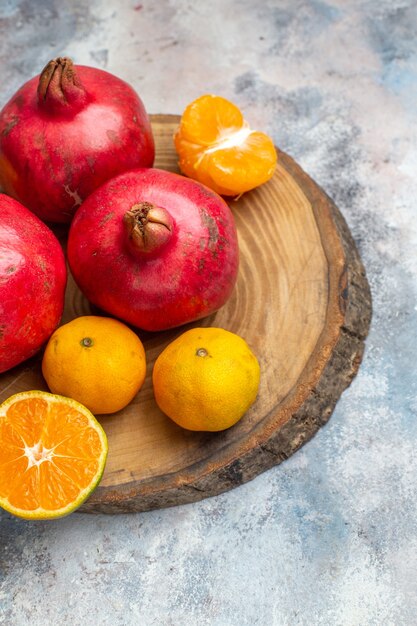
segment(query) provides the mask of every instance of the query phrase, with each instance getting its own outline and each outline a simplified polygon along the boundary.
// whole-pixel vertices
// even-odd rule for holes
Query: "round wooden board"
[[[135,400],[125,409],[115,415],[99,417],[109,439],[108,462],[101,484],[80,511],[109,513],[141,511],[191,502],[223,492],[249,480],[290,456],[327,421],[339,397],[355,375],[360,364],[371,317],[371,297],[363,266],[344,219],[333,203],[290,157],[279,151],[278,167],[272,181],[230,203],[237,225],[241,258],[238,281],[232,296],[225,306],[215,314],[186,327],[154,334],[137,331],[145,346],[147,357],[147,378]],[[181,429],[160,412],[153,398],[151,375],[155,359],[166,345],[186,329],[194,326],[216,326],[226,328],[244,337],[260,361],[261,383],[257,400],[240,422],[226,431],[218,433],[196,433]],[[47,388],[42,377],[39,356],[0,376],[0,401],[19,391]],[[156,167],[178,172],[172,137],[179,117],[156,114],[152,119],[156,143]],[[63,323],[79,315],[97,313],[82,296],[70,275]],[[65,233],[58,229],[57,234],[65,241]]]

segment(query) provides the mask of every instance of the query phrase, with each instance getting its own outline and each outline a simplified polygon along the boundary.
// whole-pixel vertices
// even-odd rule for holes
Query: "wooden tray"
[[[370,292],[363,267],[345,221],[333,203],[290,157],[279,151],[279,163],[276,174],[270,182],[230,203],[237,224],[241,257],[238,281],[232,297],[219,312],[196,323],[170,331],[155,334],[138,332],[145,346],[148,364],[146,382],[133,402],[124,411],[100,418],[110,440],[108,462],[101,484],[80,511],[109,513],[141,511],[191,502],[225,491],[247,481],[290,456],[327,421],[339,397],[358,370],[371,317]],[[195,433],[181,429],[159,411],[153,397],[151,374],[155,359],[166,345],[186,329],[193,326],[216,326],[226,328],[244,337],[258,357],[261,367],[261,384],[257,401],[237,425],[222,433]],[[40,370],[41,354],[0,377],[0,402],[20,390],[47,389]],[[172,138],[179,117],[156,114],[152,119],[157,151],[156,166],[178,172]],[[63,323],[79,315],[97,313],[81,295],[70,276]]]

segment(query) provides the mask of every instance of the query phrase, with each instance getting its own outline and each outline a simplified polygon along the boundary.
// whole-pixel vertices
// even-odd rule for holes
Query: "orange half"
[[[0,406],[0,506],[16,516],[28,519],[51,519],[64,516],[78,508],[96,488],[102,476],[106,462],[108,446],[105,432],[91,412],[75,400],[41,391],[28,391],[13,395]]]
[[[222,195],[232,196],[244,193],[266,182],[272,177],[276,167],[277,153],[271,138],[264,133],[251,129],[243,117],[241,111],[232,103],[222,97],[211,95],[204,95],[188,105],[183,114],[174,139],[175,147],[179,157],[179,166],[183,174],[200,182]]]

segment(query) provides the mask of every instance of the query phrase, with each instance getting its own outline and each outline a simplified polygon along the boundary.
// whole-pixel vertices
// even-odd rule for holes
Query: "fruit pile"
[[[151,125],[142,100],[128,84],[103,70],[75,65],[67,57],[50,61],[41,73],[22,86],[0,112],[0,187],[5,193],[0,193],[0,374],[42,351],[42,374],[51,393],[37,390],[16,393],[0,405],[0,507],[27,519],[51,519],[75,510],[95,489],[104,471],[108,446],[106,436],[95,416],[120,411],[138,394],[146,376],[146,353],[135,329],[156,332],[194,322],[220,309],[228,300],[236,283],[239,261],[238,241],[233,215],[223,196],[239,196],[272,178],[276,163],[276,151],[269,137],[251,129],[236,106],[221,97],[205,95],[187,106],[174,138],[181,175],[154,168],[155,148]],[[244,339],[223,328],[195,328],[182,333],[157,356],[152,377],[155,401],[161,410],[181,427],[191,430],[220,431],[233,426],[256,400],[261,372],[257,360]],[[106,315],[80,316],[61,326],[67,274],[63,249],[50,227],[55,223],[68,224],[67,257],[70,271],[83,295]]]

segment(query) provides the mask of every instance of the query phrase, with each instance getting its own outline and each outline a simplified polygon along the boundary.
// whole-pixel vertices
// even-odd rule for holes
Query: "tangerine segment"
[[[206,163],[204,168],[202,162],[198,167],[205,170],[207,175],[213,182],[218,193],[225,195],[235,195],[238,188],[240,193],[244,193],[268,181],[274,173],[276,164],[276,152],[272,140],[262,132],[251,131],[241,145],[216,149],[212,151],[207,151],[205,155]]]
[[[210,146],[242,128],[245,123],[241,112],[235,105],[224,98],[213,95],[203,95],[188,105],[183,113],[181,121],[181,135],[186,141],[203,146]]]
[[[20,457],[16,457],[13,459],[0,465],[0,503],[2,498],[6,498],[13,489],[15,481],[20,479],[20,478],[24,473],[27,468],[27,460],[22,454]]]
[[[8,410],[8,423],[13,425],[13,430],[31,447],[40,439],[48,413],[48,403],[42,398],[35,397],[29,402],[25,400],[17,400],[16,403],[12,404]]]
[[[106,436],[102,428],[90,411],[74,400],[42,391],[29,391],[13,395],[0,406],[0,506],[14,515],[28,519],[50,519],[63,516],[78,508],[97,486],[104,471],[108,448]]]
[[[277,156],[275,146],[268,135],[251,129],[236,106],[221,97],[205,95],[196,100],[187,107],[181,119],[180,125],[174,137],[175,146],[179,157],[179,165],[182,173],[206,185],[221,195],[239,195],[268,181],[272,176],[276,168]]]

